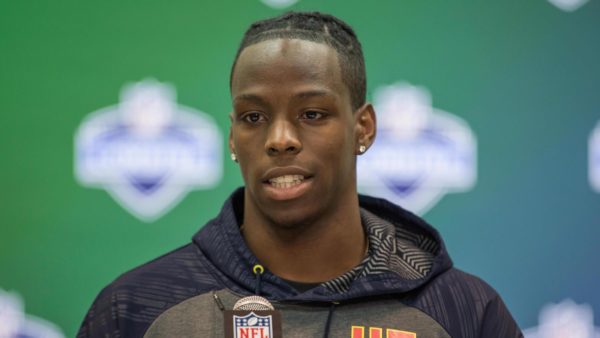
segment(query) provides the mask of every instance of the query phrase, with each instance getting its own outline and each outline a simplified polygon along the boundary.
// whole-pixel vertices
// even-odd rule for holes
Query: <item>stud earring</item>
[[[236,153],[231,153],[230,156],[232,161],[236,162],[236,163],[238,162],[237,157],[235,154]]]
[[[365,149],[367,149],[365,145],[360,145],[359,148],[359,153],[362,154],[367,150]]]

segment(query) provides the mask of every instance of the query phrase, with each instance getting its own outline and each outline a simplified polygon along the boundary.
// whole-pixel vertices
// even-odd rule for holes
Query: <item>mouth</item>
[[[268,180],[268,182],[273,188],[280,189],[284,189],[291,188],[295,186],[299,185],[305,180],[305,176],[301,175],[283,175],[281,176],[275,177]]]
[[[267,196],[271,199],[280,201],[297,199],[307,193],[312,185],[312,175],[307,171],[299,167],[276,167],[268,171],[265,175],[263,182]]]

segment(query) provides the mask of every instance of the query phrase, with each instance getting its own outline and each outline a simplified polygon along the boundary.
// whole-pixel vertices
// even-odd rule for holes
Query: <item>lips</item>
[[[291,183],[294,181],[307,179],[313,176],[309,171],[301,167],[295,166],[287,166],[285,167],[273,167],[267,170],[262,177],[262,181],[265,183]]]
[[[312,184],[312,175],[305,169],[298,167],[276,167],[268,170],[263,177],[263,181],[268,198],[269,197],[275,200],[288,200],[297,198],[304,194]]]

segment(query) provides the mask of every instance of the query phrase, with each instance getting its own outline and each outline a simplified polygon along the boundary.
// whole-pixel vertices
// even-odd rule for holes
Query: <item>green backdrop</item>
[[[588,139],[600,116],[600,1],[592,0],[574,11],[563,11],[546,0],[464,1],[408,1],[301,0],[288,9],[330,11],[353,25],[364,46],[370,95],[376,87],[402,81],[425,87],[431,92],[434,106],[465,119],[478,139],[478,181],[469,192],[447,195],[423,216],[443,234],[456,265],[485,279],[499,291],[522,328],[538,326],[538,313],[545,304],[569,298],[593,306],[596,323],[600,323],[600,244],[600,193],[593,190],[588,182]],[[224,136],[228,129],[229,96],[228,79],[231,62],[243,32],[252,21],[283,12],[257,0],[193,1],[109,1],[94,2],[70,1],[0,2],[0,288],[21,294],[27,313],[56,323],[67,336],[74,336],[86,311],[100,289],[123,272],[189,241],[202,224],[216,214],[227,195],[242,182],[237,167],[231,161],[224,162],[224,178],[215,189],[193,191],[166,215],[152,223],[143,223],[117,204],[104,190],[81,187],[74,176],[74,134],[83,119],[91,112],[118,103],[121,86],[150,77],[175,85],[178,103],[212,114]]]

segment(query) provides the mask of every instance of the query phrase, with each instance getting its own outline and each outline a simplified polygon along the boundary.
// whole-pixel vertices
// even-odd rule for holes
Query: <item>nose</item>
[[[265,150],[269,156],[274,156],[287,154],[290,155],[296,154],[300,152],[302,148],[302,144],[299,138],[297,128],[292,122],[283,119],[279,119],[274,121],[269,127],[267,138],[265,145]]]

